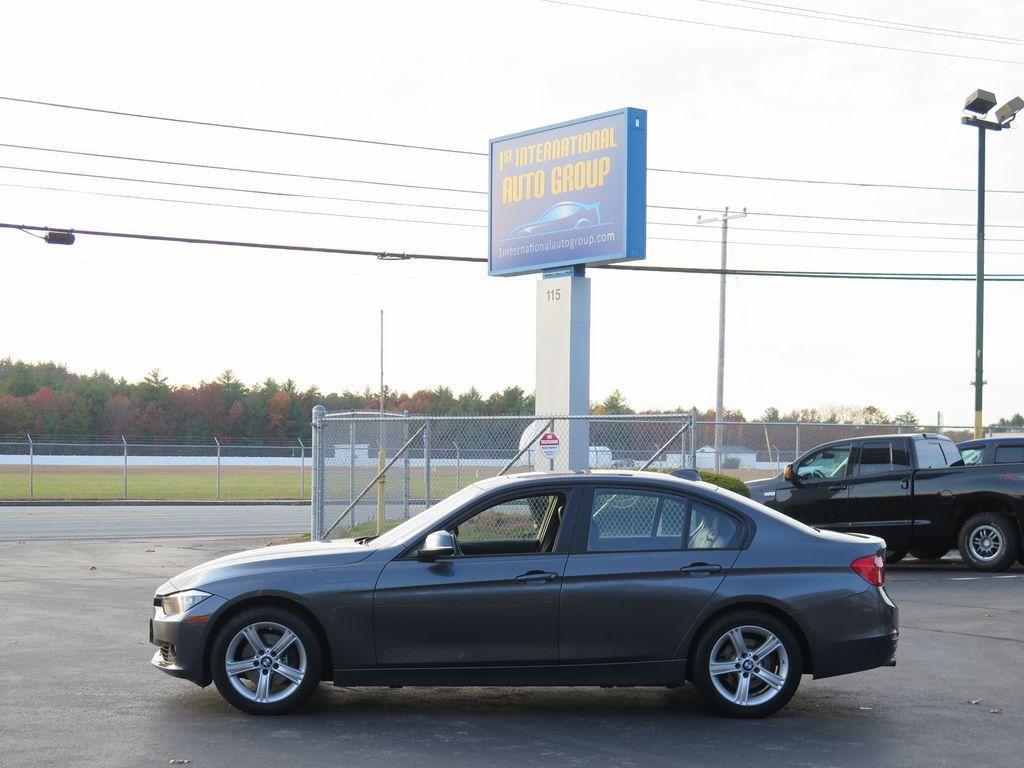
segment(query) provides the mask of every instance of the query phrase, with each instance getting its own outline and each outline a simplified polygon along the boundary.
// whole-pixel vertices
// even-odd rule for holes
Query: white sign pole
[[[589,416],[590,330],[590,279],[585,276],[584,266],[576,267],[550,272],[537,282],[536,347],[536,415],[541,416],[562,415]],[[551,461],[553,470],[586,471],[589,467],[589,425],[586,419],[555,420],[554,431],[559,438],[558,449]]]

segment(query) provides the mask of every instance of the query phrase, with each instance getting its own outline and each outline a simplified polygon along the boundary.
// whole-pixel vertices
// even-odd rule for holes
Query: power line
[[[945,52],[900,47],[827,38],[746,27],[713,23],[627,10],[597,6],[563,0],[541,0],[550,4],[664,21],[668,21],[696,26],[754,33],[778,37],[844,45],[907,53],[911,53],[957,59],[1016,65],[1024,65],[1024,61],[998,59]]]
[[[235,172],[311,180],[339,182],[368,185],[483,195],[488,193],[484,190],[476,190],[472,189],[403,183],[308,174],[242,167],[148,158],[140,157],[27,145],[0,143],[0,147],[96,158],[210,170]]]
[[[795,229],[755,227],[743,225],[735,225],[731,228],[735,231],[767,232],[776,233],[862,237],[935,240],[976,242],[976,237],[962,237],[943,235],[898,234],[870,232],[834,231]],[[686,223],[675,223],[661,222],[660,225],[669,225],[674,226],[707,229],[700,224]],[[1024,239],[1016,238],[986,238],[986,242],[1024,242]]]
[[[887,219],[860,217],[782,213],[763,211],[753,211],[748,209],[748,215],[819,220],[870,223],[899,224],[933,226],[976,227],[976,223],[960,223],[956,222],[900,219]],[[720,209],[677,206],[656,206],[652,205],[647,207],[655,208],[696,212],[720,213]],[[986,228],[1024,228],[1024,225],[1006,224],[990,224],[986,221]]]
[[[968,192],[976,193],[977,189],[969,187],[931,186],[887,183],[857,182],[844,181],[751,175],[717,172],[660,168],[651,168],[647,170],[666,173],[749,180],[835,186],[913,190]],[[985,189],[989,193],[1024,194],[1024,190],[1005,190]]]
[[[749,5],[767,6],[781,8],[850,19],[898,25],[914,29],[961,34],[981,38],[985,38],[997,42],[1003,42],[1024,43],[1022,39],[1009,37],[997,36],[984,33],[977,33],[931,26],[921,25],[839,13],[828,11],[823,11],[767,2],[759,2],[755,0],[742,0]]]
[[[236,209],[257,211],[375,221],[486,229],[486,225],[467,223],[362,215],[331,212],[289,209],[173,198],[168,198],[130,194],[71,189],[62,187],[5,183],[0,183],[0,187],[48,191],[94,196],[210,207]]]
[[[22,150],[192,168],[266,175],[282,177],[343,182],[473,194],[488,194],[484,190],[409,184],[307,174],[233,166],[178,161],[8,143],[0,143],[0,147]],[[921,185],[833,180],[742,174],[656,167],[647,167],[650,172],[762,181],[780,183],[792,183],[848,187],[957,192],[976,192],[976,188],[935,185]],[[85,111],[96,111],[100,113],[188,123],[246,130],[277,132],[273,129],[268,129],[172,118],[109,110],[0,96],[0,100],[4,100]],[[410,144],[395,145],[405,148],[443,152],[447,151],[486,157],[483,153]],[[386,142],[345,137],[345,141],[393,146]],[[986,189],[988,193],[1009,194],[1024,194],[1024,190]]]
[[[54,231],[69,231],[79,235],[150,241],[304,252],[314,252],[344,255],[370,255],[380,259],[423,260],[475,263],[486,263],[487,258],[423,253],[400,253],[377,250],[295,245],[287,244],[137,233],[110,230],[64,229],[33,225],[0,223],[0,228],[41,232]],[[662,272],[696,274],[765,276],[815,278],[856,279],[916,280],[974,282],[975,276],[971,273],[842,272],[786,270],[722,269],[691,267],[651,266],[643,267],[632,265],[612,264],[593,267],[597,269],[626,270],[640,272]],[[1024,282],[1024,273],[997,273],[986,276],[986,280],[994,282]]]
[[[832,12],[786,6],[771,3],[749,2],[726,2],[722,0],[695,0],[701,3],[812,19],[874,28],[982,42],[1021,45],[1024,41],[956,30],[943,30],[938,28],[922,27],[897,22],[836,14]]]
[[[773,247],[798,248],[820,250],[847,250],[871,252],[888,252],[934,254],[946,254],[975,255],[973,251],[925,249],[887,248],[857,246],[806,244],[753,242],[737,241],[730,240],[729,245],[743,245],[763,247]],[[647,236],[649,240],[713,243],[718,244],[720,240],[656,236]],[[992,255],[1024,255],[1024,252],[988,252]]]
[[[412,224],[428,224],[436,226],[453,226],[476,229],[485,229],[487,225],[455,221],[440,221],[384,216],[373,216],[325,211],[312,211],[289,208],[273,208],[265,206],[253,206],[236,203],[218,203],[211,201],[176,198],[162,198],[144,195],[132,195],[125,193],[110,193],[89,189],[73,189],[68,187],[33,184],[0,183],[0,187],[46,191],[95,197],[197,206],[313,216],[324,216],[371,221],[388,221]],[[816,250],[835,250],[913,253],[954,254],[969,255],[974,252],[904,248],[871,248],[856,246],[841,246],[777,243],[758,243],[737,241],[736,245],[794,248],[808,248]],[[717,243],[718,241],[693,238],[651,237],[647,240],[657,240],[696,243]],[[664,221],[647,221],[648,224],[663,226],[693,226],[682,222]],[[1015,256],[1024,254],[1016,252],[998,251],[991,255]],[[1004,242],[1022,242],[1015,239]],[[741,227],[745,229],[754,229],[757,227]],[[787,231],[769,229],[765,231]]]
[[[486,209],[461,207],[430,204],[411,203],[300,193],[278,191],[247,187],[233,187],[162,180],[138,177],[131,177],[80,172],[0,164],[0,169],[65,176],[179,187],[193,189],[233,192],[293,198],[391,205],[440,209],[469,212],[486,212]]]
[[[0,100],[12,102],[118,116],[199,126],[231,129],[270,134],[347,142],[395,148],[412,149],[473,156],[486,156],[487,153],[452,148],[401,143],[282,129],[251,126],[246,125],[189,119],[75,105],[7,96],[0,96]]]

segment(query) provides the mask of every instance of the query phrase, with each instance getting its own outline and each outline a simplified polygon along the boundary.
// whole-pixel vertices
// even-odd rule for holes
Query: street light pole
[[[977,231],[976,235],[977,247],[976,288],[976,347],[974,387],[975,391],[975,403],[974,426],[975,438],[981,438],[983,434],[983,387],[985,383],[983,377],[984,314],[985,250],[985,169],[986,127],[978,125],[978,181],[977,204]]]
[[[994,121],[983,118],[996,106],[996,98],[993,93],[978,89],[969,96],[964,106],[965,111],[972,112],[976,116],[965,116],[961,118],[961,124],[978,127],[978,171],[977,216],[976,319],[975,379],[972,383],[975,389],[975,438],[983,437],[983,388],[986,383],[983,377],[985,259],[984,247],[985,233],[985,182],[986,160],[986,131],[999,131],[1010,127],[1018,112],[1024,109],[1024,101],[1019,96],[1012,99],[997,110]]]
[[[747,215],[745,207],[742,213],[729,215],[729,207],[726,207],[722,216],[714,219],[704,219],[698,216],[698,224],[721,222],[721,272],[720,279],[718,357],[716,395],[716,412],[714,466],[716,472],[721,472],[721,459],[723,432],[724,410],[724,366],[725,344],[726,296],[726,280],[728,229],[728,220],[735,218],[741,218]]]

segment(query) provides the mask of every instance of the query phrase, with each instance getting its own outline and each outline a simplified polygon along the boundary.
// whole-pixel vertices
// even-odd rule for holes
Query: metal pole
[[[311,500],[311,514],[310,533],[312,542],[319,540],[324,537],[323,528],[324,515],[323,502],[323,471],[324,459],[322,437],[323,421],[327,410],[321,405],[317,405],[312,410],[312,457]]]
[[[128,445],[124,436],[122,435],[124,461],[123,478],[123,497],[126,501],[128,498]]]
[[[34,445],[30,434],[26,433],[29,444],[29,494],[30,498],[34,498]]]
[[[304,466],[305,448],[302,439],[297,437],[300,447],[300,492],[299,497],[300,499],[304,498]]]
[[[423,435],[424,457],[425,498],[426,508],[430,507],[432,503],[431,484],[431,456],[430,452],[431,432],[431,422],[429,416],[425,422],[425,427]]]
[[[794,462],[801,455],[800,450],[800,424],[796,422],[795,427],[795,447]]]
[[[723,430],[724,408],[724,366],[725,344],[726,294],[727,243],[728,229],[728,207],[725,207],[725,214],[722,218],[721,243],[721,265],[722,273],[720,277],[718,357],[717,366],[716,405],[715,449],[715,471],[720,473]]]
[[[384,382],[384,313],[382,308],[380,312],[380,360],[379,435],[378,468],[379,476],[377,494],[377,509],[376,534],[382,534],[385,517],[385,492],[386,474],[383,470],[387,462],[385,443],[384,404],[385,395]]]
[[[975,438],[981,438],[983,434],[983,388],[984,384],[983,373],[984,309],[984,292],[985,258],[984,248],[985,228],[985,155],[986,128],[979,125],[978,164],[977,230],[976,309],[976,332],[975,389]]]
[[[693,406],[691,409],[690,422],[691,427],[690,432],[690,440],[689,444],[690,452],[690,468],[696,470],[697,468],[696,458],[697,424],[697,409]]]
[[[350,494],[349,501],[351,502],[355,496],[355,422],[350,419],[349,427],[350,449],[349,453],[350,475]]]
[[[216,458],[217,462],[216,469],[216,496],[217,500],[221,500],[221,445],[217,437],[213,436],[216,444]]]
[[[460,448],[458,444],[454,439],[450,439],[455,449],[456,467],[456,491],[461,490],[461,459]]]
[[[403,453],[403,514],[405,518],[409,518],[410,506],[410,465],[408,452]],[[408,442],[409,436],[409,431],[408,410],[405,413],[403,442]]]

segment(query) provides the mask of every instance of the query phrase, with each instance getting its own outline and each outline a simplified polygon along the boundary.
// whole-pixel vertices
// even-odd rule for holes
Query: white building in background
[[[746,446],[722,445],[720,465],[723,469],[754,469],[757,465],[757,451]],[[715,469],[715,449],[713,445],[706,445],[696,450],[696,464],[698,469]]]

